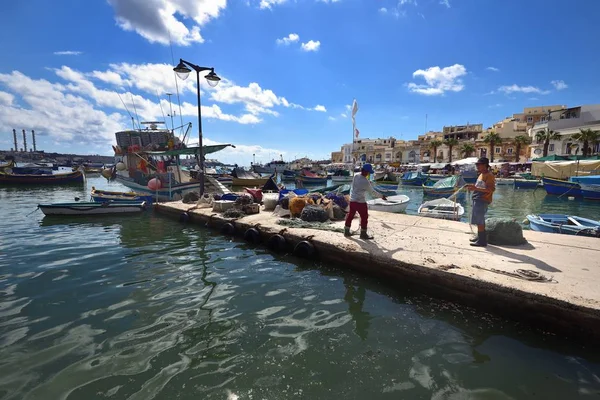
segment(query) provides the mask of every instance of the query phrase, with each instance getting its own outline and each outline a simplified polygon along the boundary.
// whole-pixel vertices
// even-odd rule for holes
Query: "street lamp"
[[[204,192],[204,164],[203,141],[201,114],[200,85],[200,72],[206,71],[210,71],[205,77],[208,83],[212,87],[216,87],[221,79],[221,78],[216,75],[213,68],[205,67],[201,67],[180,58],[179,64],[173,69],[179,78],[183,80],[187,79],[191,71],[190,67],[197,72],[197,96],[198,118],[199,140],[199,154],[196,152],[196,158],[199,166],[200,182],[200,196],[203,196]]]

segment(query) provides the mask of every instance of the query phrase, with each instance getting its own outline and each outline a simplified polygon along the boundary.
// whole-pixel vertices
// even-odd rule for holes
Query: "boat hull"
[[[579,217],[570,217],[566,215],[552,214],[541,214],[539,215],[527,215],[527,219],[532,230],[540,232],[572,235],[598,237],[600,234],[600,222]],[[569,219],[574,220],[580,224],[580,226],[569,224]]]
[[[550,178],[543,177],[542,181],[544,188],[548,194],[553,195],[566,195],[576,197],[582,197],[581,189],[579,184],[567,181]]]
[[[539,181],[535,180],[531,180],[515,179],[514,182],[514,188],[519,189],[534,189],[538,187],[539,183]]]
[[[131,192],[112,192],[100,190],[93,189],[91,193],[91,197],[94,202],[102,203],[103,202],[121,202],[119,203],[128,202],[145,202],[150,205],[153,201],[153,195],[145,195],[137,193]]]
[[[586,184],[580,184],[581,188],[582,196],[584,199],[593,200],[600,200],[600,185],[594,184],[590,185]]]
[[[36,175],[30,174],[25,174],[21,175],[17,174],[8,174],[0,173],[0,185],[52,185],[75,184],[79,184],[84,182],[84,175],[82,171],[76,171],[71,173],[49,175],[49,174]]]
[[[420,216],[432,218],[459,221],[465,213],[464,207],[460,203],[451,201],[446,199],[439,199],[425,202],[418,208],[418,215]]]
[[[353,180],[353,176],[335,176],[335,175],[331,177],[332,182],[337,183],[345,183],[352,182]]]
[[[172,186],[170,191],[168,187],[157,190],[152,190],[145,186],[136,183],[131,178],[127,178],[117,174],[116,181],[138,193],[151,196],[158,201],[170,201],[176,199],[182,198],[186,193],[199,191],[200,182],[190,182],[183,184],[177,184]]]
[[[256,178],[248,179],[232,177],[232,186],[241,186],[245,187],[260,186],[262,187],[270,178],[271,177],[260,178]]]
[[[396,196],[391,196],[386,199],[388,200],[377,199],[368,201],[367,204],[369,210],[376,211],[395,213],[401,213],[405,211],[408,205],[410,200],[407,196],[403,195]]]
[[[318,178],[309,177],[305,176],[301,176],[299,179],[305,184],[309,184],[307,185],[314,184],[312,185],[321,184],[327,184],[328,179],[326,178],[316,177]]]
[[[146,202],[100,203],[90,202],[88,203],[66,203],[44,204],[39,204],[38,206],[43,213],[48,216],[55,215],[71,215],[69,216],[96,215],[127,214],[144,212],[146,208]]]

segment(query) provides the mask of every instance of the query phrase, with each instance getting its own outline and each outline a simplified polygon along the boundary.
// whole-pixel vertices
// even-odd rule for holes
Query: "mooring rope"
[[[548,278],[536,271],[523,269],[518,269],[514,272],[505,271],[492,268],[485,268],[480,266],[476,264],[472,264],[472,267],[477,269],[499,274],[506,275],[512,277],[529,281],[543,282],[548,283],[559,283],[552,277]]]

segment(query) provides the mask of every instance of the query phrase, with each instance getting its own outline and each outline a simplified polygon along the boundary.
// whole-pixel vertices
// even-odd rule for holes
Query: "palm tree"
[[[494,162],[494,153],[495,145],[501,143],[502,139],[498,134],[493,131],[492,130],[489,134],[484,137],[484,142],[489,144],[490,152],[490,162]]]
[[[452,161],[452,153],[453,147],[458,145],[459,143],[460,142],[456,139],[454,138],[450,138],[443,141],[444,146],[445,145],[448,146],[449,150],[449,163],[453,162]]]
[[[436,139],[437,140],[432,140],[429,145],[429,148],[433,149],[434,155],[434,163],[437,163],[437,150],[442,144],[442,142],[441,141]]]
[[[550,141],[557,140],[561,137],[559,133],[546,128],[537,132],[535,138],[538,144],[543,142],[543,157],[547,157]]]
[[[531,140],[528,136],[520,135],[519,135],[514,138],[514,140],[516,147],[516,162],[520,162],[520,153],[522,146],[531,144]]]
[[[572,137],[573,140],[584,143],[583,144],[582,154],[585,158],[590,152],[592,146],[593,147],[597,144],[600,139],[600,131],[594,131],[590,129],[580,129],[580,133],[573,134]]]
[[[475,151],[475,147],[470,143],[465,143],[461,146],[460,151],[460,153],[466,158],[470,157],[473,152]]]

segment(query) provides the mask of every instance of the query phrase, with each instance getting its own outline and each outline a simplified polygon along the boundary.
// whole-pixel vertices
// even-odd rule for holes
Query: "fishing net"
[[[336,221],[343,220],[346,218],[346,213],[341,207],[336,204],[333,207],[333,217],[332,219]]]
[[[239,207],[252,204],[254,201],[253,197],[252,196],[247,194],[242,194],[244,195],[240,195],[235,201],[235,206],[238,207]]]
[[[303,209],[301,213],[301,220],[308,222],[324,222],[329,220],[329,216],[327,211],[321,207],[310,205],[306,205]]]
[[[182,202],[188,204],[197,202],[200,198],[199,194],[195,192],[187,192],[183,197]]]
[[[245,216],[246,214],[242,211],[238,209],[234,208],[230,208],[223,213],[223,217],[228,218],[240,218]]]
[[[293,218],[295,219],[281,219],[277,221],[277,224],[282,225],[287,227],[296,228],[312,229],[321,230],[342,233],[344,232],[343,228],[336,226],[329,222],[307,222],[300,219]]]
[[[349,205],[344,195],[335,193],[330,193],[326,195],[327,199],[331,200],[338,206],[342,209],[346,209]]]
[[[486,221],[486,231],[488,238],[488,243],[496,245],[521,245],[527,243],[526,239],[523,236],[522,226],[517,222],[511,219],[505,218],[488,218]]]

